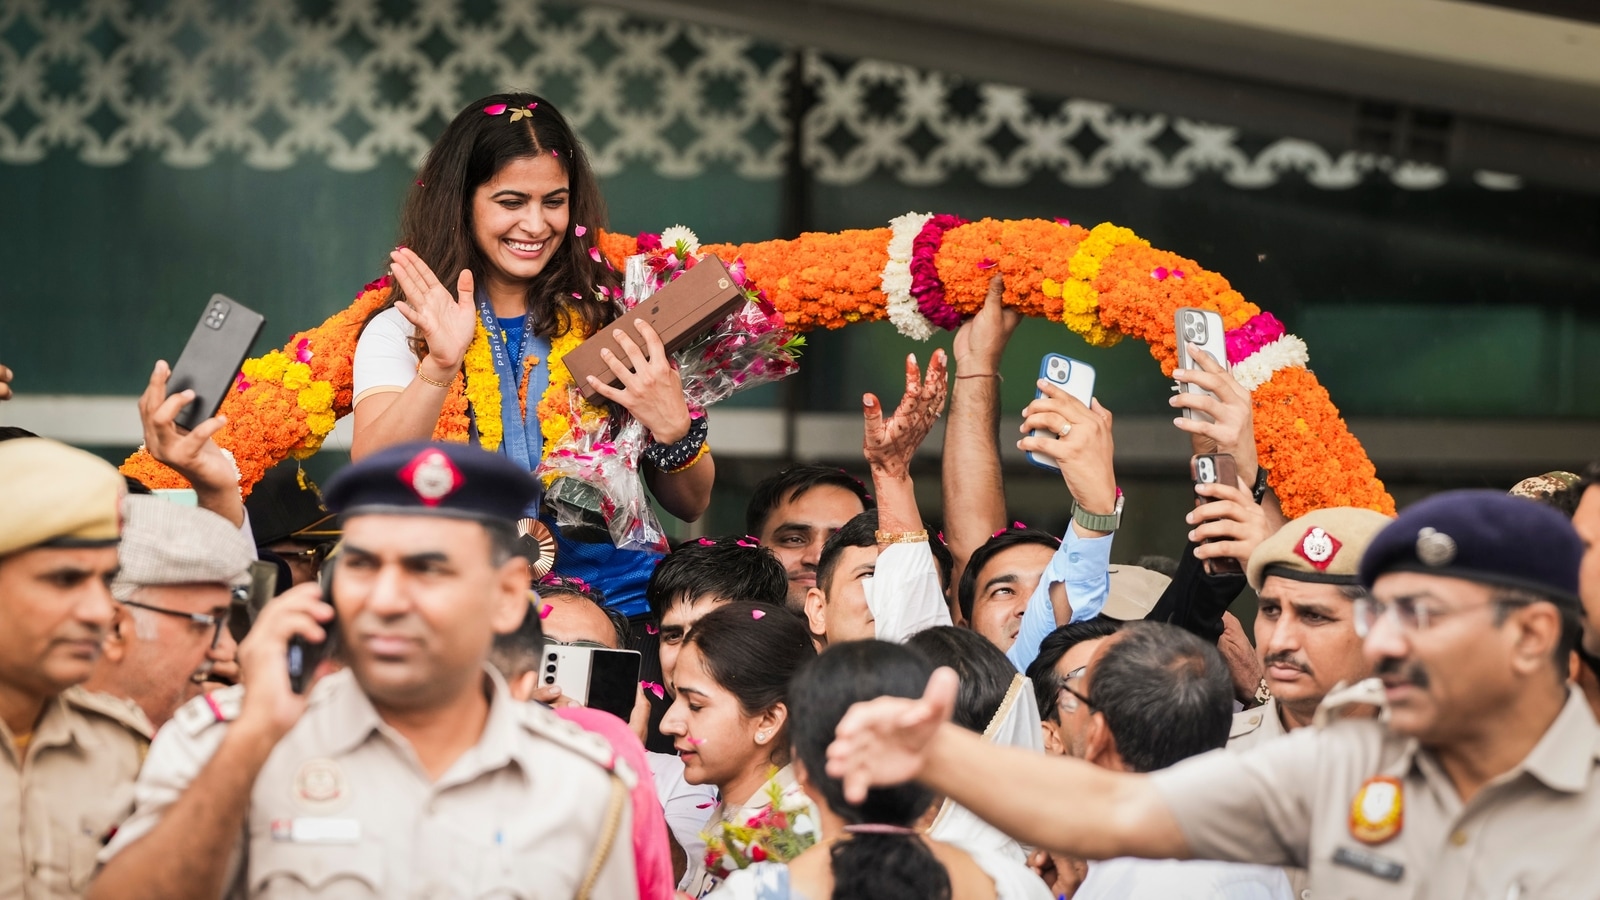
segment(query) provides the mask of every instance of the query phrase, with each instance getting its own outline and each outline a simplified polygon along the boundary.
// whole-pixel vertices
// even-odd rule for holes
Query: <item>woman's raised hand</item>
[[[466,351],[474,336],[478,316],[474,295],[474,282],[470,270],[463,270],[458,277],[455,295],[442,285],[428,265],[414,252],[407,248],[398,248],[391,253],[391,270],[406,298],[394,305],[408,321],[417,328],[429,351],[427,361],[436,369],[441,381],[452,376],[459,370]]]

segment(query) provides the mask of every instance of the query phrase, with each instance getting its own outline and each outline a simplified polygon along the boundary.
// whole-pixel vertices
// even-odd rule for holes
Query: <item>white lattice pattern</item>
[[[750,180],[781,177],[790,140],[784,102],[794,56],[746,36],[684,23],[645,21],[611,10],[511,0],[0,0],[0,162],[19,166],[68,152],[86,164],[112,167],[146,152],[175,167],[197,167],[232,156],[262,170],[284,168],[309,157],[341,171],[369,170],[387,156],[415,162],[460,105],[494,90],[531,89],[550,98],[583,134],[598,172],[612,175],[634,162],[669,177],[691,177],[719,164]],[[841,64],[808,52],[805,73],[818,98],[803,126],[803,159],[824,184],[850,184],[884,171],[912,185],[936,185],[958,171],[971,171],[984,185],[1015,186],[1047,171],[1072,186],[1096,186],[1130,171],[1153,187],[1178,188],[1209,172],[1238,188],[1266,188],[1291,171],[1320,188],[1348,188],[1378,174],[1409,190],[1445,184],[1444,170],[1349,153],[1334,154],[1306,141],[1281,139],[1252,154],[1240,148],[1237,130],[1168,116],[1130,113],[1088,100],[1047,100],[1017,88],[971,82],[871,60]],[[1503,178],[1485,186],[1514,187]]]

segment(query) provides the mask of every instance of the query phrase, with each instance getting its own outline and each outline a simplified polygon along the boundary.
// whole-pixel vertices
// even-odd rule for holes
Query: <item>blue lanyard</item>
[[[535,471],[542,457],[542,434],[538,422],[537,405],[548,386],[548,342],[533,334],[531,321],[526,323],[514,356],[506,344],[486,292],[480,287],[475,296],[482,323],[487,333],[493,363],[500,385],[503,435],[500,452],[522,465],[530,472]],[[540,363],[530,372],[525,416],[519,410],[519,392],[523,359],[530,348],[540,357]]]

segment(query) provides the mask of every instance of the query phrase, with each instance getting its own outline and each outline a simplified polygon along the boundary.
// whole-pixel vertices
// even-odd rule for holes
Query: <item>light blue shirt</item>
[[[1114,533],[1095,538],[1079,537],[1069,523],[1063,541],[1048,564],[1027,604],[1017,638],[1006,655],[1019,672],[1024,672],[1037,656],[1042,642],[1057,626],[1049,592],[1053,585],[1064,583],[1072,612],[1071,622],[1085,621],[1099,614],[1110,594],[1109,561]]]

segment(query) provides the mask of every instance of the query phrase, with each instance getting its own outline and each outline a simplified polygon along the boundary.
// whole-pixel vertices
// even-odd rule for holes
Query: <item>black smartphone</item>
[[[297,635],[290,639],[287,654],[287,660],[290,684],[295,693],[304,694],[310,685],[318,667],[336,648],[339,634],[337,615],[323,625],[326,635],[325,641],[313,643]],[[326,559],[319,577],[322,593],[322,601],[333,606],[331,588],[338,550],[336,548]]]
[[[604,710],[626,721],[630,718],[637,696],[642,655],[635,651],[560,644],[546,644],[541,680],[544,685],[559,685],[564,695],[588,708]]]
[[[1192,479],[1195,484],[1218,483],[1236,487],[1238,479],[1236,462],[1231,454],[1199,454],[1191,460]],[[1239,562],[1232,558],[1223,557],[1206,561],[1205,570],[1207,574],[1240,574],[1243,570]],[[1196,494],[1196,506],[1211,501]],[[1208,539],[1202,543],[1211,543],[1216,539]]]
[[[236,375],[264,324],[263,316],[221,294],[213,294],[173,369],[167,386],[168,396],[187,390],[195,391],[195,399],[180,411],[175,421],[179,427],[189,430],[216,414],[228,392],[233,387]]]

